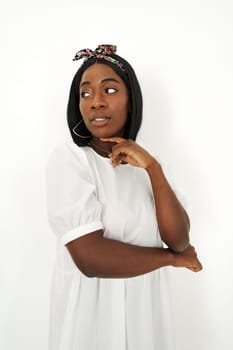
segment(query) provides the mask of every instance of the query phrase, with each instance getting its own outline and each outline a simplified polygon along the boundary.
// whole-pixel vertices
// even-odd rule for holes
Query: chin
[[[118,137],[123,137],[123,132],[118,132],[114,131],[116,132],[109,130],[94,130],[96,131],[92,132],[93,137],[99,138],[103,138]]]

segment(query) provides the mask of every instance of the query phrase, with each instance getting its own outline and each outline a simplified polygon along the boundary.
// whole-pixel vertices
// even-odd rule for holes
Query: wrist
[[[153,172],[154,171],[160,171],[162,170],[161,166],[156,159],[152,157],[151,161],[147,163],[149,164],[145,167],[145,170],[149,173]]]
[[[174,267],[176,263],[176,255],[170,248],[166,248],[168,255],[168,266],[172,266]]]
[[[162,169],[161,165],[154,159],[154,162],[151,162],[146,169],[147,172],[152,182],[153,190],[155,192],[159,190],[165,186],[163,185],[167,186],[167,182]]]

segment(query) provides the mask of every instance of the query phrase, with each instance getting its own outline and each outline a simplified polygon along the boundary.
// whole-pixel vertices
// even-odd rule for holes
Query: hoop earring
[[[91,137],[92,135],[91,134],[88,136],[83,136],[78,133],[77,133],[75,129],[77,129],[79,125],[83,122],[83,119],[81,119],[74,127],[72,130],[74,134],[81,138],[82,138],[86,139]]]

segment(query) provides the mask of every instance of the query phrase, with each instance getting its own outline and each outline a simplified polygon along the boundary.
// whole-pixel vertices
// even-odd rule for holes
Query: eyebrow
[[[120,83],[120,82],[114,78],[113,78],[109,77],[111,78],[106,78],[102,80],[101,81],[102,84],[106,82],[110,82],[109,81],[118,83],[119,85]],[[88,81],[85,81],[80,84],[80,88],[84,85],[88,85],[92,83]]]

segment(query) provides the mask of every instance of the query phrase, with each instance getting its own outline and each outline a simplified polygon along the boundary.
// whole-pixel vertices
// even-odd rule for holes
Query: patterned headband
[[[82,58],[84,58],[84,62],[91,58],[103,59],[110,62],[116,64],[122,71],[126,71],[125,70],[123,66],[119,61],[109,56],[116,53],[116,48],[118,48],[114,45],[99,45],[94,51],[90,49],[85,49],[78,51],[73,59],[73,61],[78,60]]]

